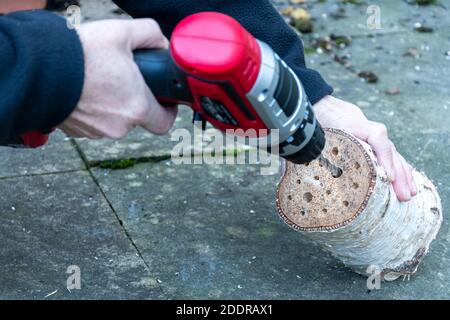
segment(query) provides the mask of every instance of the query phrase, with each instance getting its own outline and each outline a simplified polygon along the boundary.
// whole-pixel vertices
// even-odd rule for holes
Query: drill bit
[[[318,157],[319,164],[326,168],[331,174],[334,178],[337,178],[341,176],[343,172],[343,170],[334,164],[322,154]]]

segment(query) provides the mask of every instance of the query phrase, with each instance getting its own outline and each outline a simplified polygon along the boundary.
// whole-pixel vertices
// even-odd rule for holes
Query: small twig
[[[57,290],[54,291],[46,295],[43,299],[45,299],[57,293],[59,291]]]

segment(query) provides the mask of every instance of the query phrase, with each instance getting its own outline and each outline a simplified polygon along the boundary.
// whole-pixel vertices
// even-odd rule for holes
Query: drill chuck
[[[303,164],[308,163],[318,158],[321,154],[325,146],[325,135],[323,130],[316,120],[316,124],[314,126],[314,130],[312,135],[304,146],[297,151],[291,154],[283,156],[285,159],[296,164]],[[299,132],[298,135],[303,135],[302,132]],[[282,143],[280,146],[284,144]]]
[[[317,158],[321,153],[325,144],[325,135],[320,125],[315,117],[313,109],[309,101],[303,86],[297,76],[287,64],[264,42],[258,41],[261,51],[262,60],[259,77],[247,97],[268,128],[272,130],[277,128],[279,145],[278,149],[280,156],[296,164],[304,164]]]

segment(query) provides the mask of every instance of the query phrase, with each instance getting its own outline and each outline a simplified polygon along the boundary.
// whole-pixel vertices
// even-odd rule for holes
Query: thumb
[[[149,48],[147,49],[156,48],[167,49],[169,45],[169,41],[167,39],[163,34],[159,25],[154,19],[146,18],[142,19],[135,19],[128,22],[128,32],[131,50],[142,49]]]
[[[380,123],[370,122],[369,131],[366,141],[371,145],[379,162],[385,169],[389,179],[393,182],[396,178],[396,172],[394,164],[394,158],[396,151],[395,147],[388,135],[386,126]]]
[[[165,49],[169,48],[169,42],[162,32],[157,22],[153,19],[146,18],[144,19],[137,19],[129,21],[128,28],[129,43],[132,51],[139,49],[154,49],[158,48]],[[140,121],[139,125],[145,129],[155,134],[161,135],[167,133],[172,126],[176,118],[177,112],[177,107],[164,107],[160,105],[151,91],[147,86],[144,90],[145,90],[148,109],[144,118]]]

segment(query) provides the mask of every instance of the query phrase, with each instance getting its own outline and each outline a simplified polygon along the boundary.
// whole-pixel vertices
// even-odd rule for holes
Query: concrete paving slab
[[[22,175],[29,175],[69,171],[80,170],[86,168],[76,150],[68,138],[62,132],[58,131],[51,135],[49,143],[43,147],[36,149],[17,149],[0,147],[0,178],[17,176]]]
[[[273,299],[350,299],[449,298],[450,294],[447,284],[450,279],[449,259],[446,254],[449,240],[447,223],[419,272],[410,282],[384,283],[382,290],[368,292],[365,278],[352,272],[328,255],[305,241],[299,233],[288,228],[277,216],[274,204],[275,185],[278,176],[261,176],[257,167],[241,166],[174,166],[170,161],[151,165],[143,164],[128,170],[95,170],[95,175],[150,267],[152,272],[162,281],[163,291],[173,298]],[[436,157],[435,161],[448,162],[448,153]],[[448,199],[449,187],[442,187],[441,191],[444,199]],[[426,161],[424,170],[434,172],[432,163]],[[433,176],[443,184],[446,178],[436,172]],[[443,140],[437,136],[435,142]]]
[[[436,133],[449,131],[446,119],[450,119],[450,97],[447,89],[450,85],[450,81],[441,70],[445,70],[450,63],[441,50],[442,37],[438,36],[430,38],[425,42],[417,37],[406,38],[400,35],[394,35],[371,38],[365,37],[354,39],[352,45],[348,48],[336,51],[340,56],[348,55],[354,67],[358,70],[372,71],[380,77],[378,83],[374,84],[367,83],[341,65],[332,61],[333,57],[329,54],[311,54],[306,57],[309,67],[319,70],[326,79],[335,89],[334,95],[359,106],[369,119],[386,124],[394,141],[406,135],[415,135],[419,133]],[[411,48],[418,48],[421,58],[416,58],[402,56]],[[400,91],[397,95],[387,94],[388,90],[397,86]]]
[[[432,129],[448,131],[448,124],[441,119],[450,119],[450,95],[448,91],[450,81],[442,70],[450,69],[450,61],[445,55],[445,39],[441,34],[412,36],[408,35],[394,35],[371,38],[360,38],[354,39],[352,45],[345,49],[340,51],[339,54],[350,56],[350,62],[357,71],[372,71],[379,77],[378,83],[372,85],[379,91],[379,99],[372,102],[372,109],[378,109],[378,102],[385,101],[392,107],[387,118],[400,118],[404,120],[404,127],[410,135],[412,131]],[[385,92],[392,88],[399,88],[399,95],[390,95]],[[417,54],[417,58],[408,55]],[[363,96],[359,100],[366,100]],[[412,127],[406,124],[414,124]]]
[[[0,299],[44,299],[48,295],[47,299],[134,299],[138,298],[147,299],[161,298],[161,292],[156,279],[148,270],[120,226],[118,221],[88,173],[84,172],[38,176],[0,180],[0,188],[2,192],[0,199],[0,278]],[[81,289],[67,290],[67,280],[70,275],[65,272],[72,265],[79,266],[81,274]]]
[[[291,6],[306,9],[312,16],[314,27],[314,33],[324,36],[330,35],[332,33],[339,35],[341,34],[354,36],[375,35],[386,35],[406,32],[414,29],[416,23],[420,23],[443,31],[450,26],[447,18],[450,7],[448,1],[440,1],[433,5],[425,6],[421,6],[410,4],[405,1],[379,0],[380,1],[359,1],[359,4],[337,0],[325,1],[308,1],[302,4],[293,5],[289,0],[271,0],[280,11],[284,8]],[[379,28],[370,27],[368,23],[374,23],[372,17],[379,12],[380,22]]]
[[[397,137],[401,137],[406,130],[411,130],[410,123],[410,114],[414,112],[408,106],[402,109],[394,98],[387,95],[380,86],[369,84],[364,81],[355,74],[349,71],[343,66],[333,61],[331,56],[327,54],[315,54],[307,56],[306,60],[309,67],[320,71],[323,76],[333,87],[335,91],[333,95],[345,101],[358,105],[364,113],[368,119],[383,123],[388,127],[391,138],[396,142]],[[428,112],[424,114],[424,121],[429,118],[434,116]],[[422,130],[423,123],[421,120],[417,125],[416,129],[420,128]]]
[[[324,3],[308,3],[298,6],[308,9],[316,20],[315,23],[323,27],[316,30],[318,35],[323,36],[334,34],[353,37],[351,45],[343,49],[334,48],[332,54],[307,54],[309,66],[318,70],[336,89],[335,94],[360,106],[370,119],[387,124],[394,138],[406,134],[414,134],[418,131],[428,132],[432,127],[435,132],[448,129],[447,122],[441,120],[450,118],[448,88],[450,84],[449,80],[442,71],[449,68],[450,60],[446,55],[450,38],[450,23],[447,18],[449,11],[449,3],[439,2],[435,5],[423,6],[411,5],[403,1],[377,1],[376,5],[380,7],[382,20],[381,33],[376,30],[356,31],[359,19],[366,18],[365,11],[369,4],[364,2],[360,5],[344,4],[340,1],[328,1]],[[356,74],[361,71],[373,71],[379,78],[378,83],[364,85],[351,78],[343,67],[339,69],[332,66],[333,54],[347,58]],[[340,19],[328,19],[328,13],[340,9],[344,9],[349,17]],[[414,31],[414,25],[419,22],[434,29],[433,33],[421,33]],[[302,35],[306,47],[310,47],[313,35]],[[399,32],[389,32],[389,25],[400,26]],[[398,87],[400,94],[390,95],[385,92]],[[282,6],[287,6],[289,1],[274,1]],[[327,21],[321,21],[323,13],[327,14]],[[410,56],[417,53],[417,58]]]
[[[140,128],[136,129],[123,139],[118,141],[106,140],[97,140],[77,139],[77,143],[84,154],[89,163],[94,163],[100,161],[128,158],[151,157],[156,158],[169,156],[171,151],[178,141],[170,141],[171,134],[175,129],[184,128],[191,132],[193,131],[192,118],[192,112],[190,108],[184,106],[180,106],[180,111],[173,129],[167,135],[161,136],[154,135]]]

